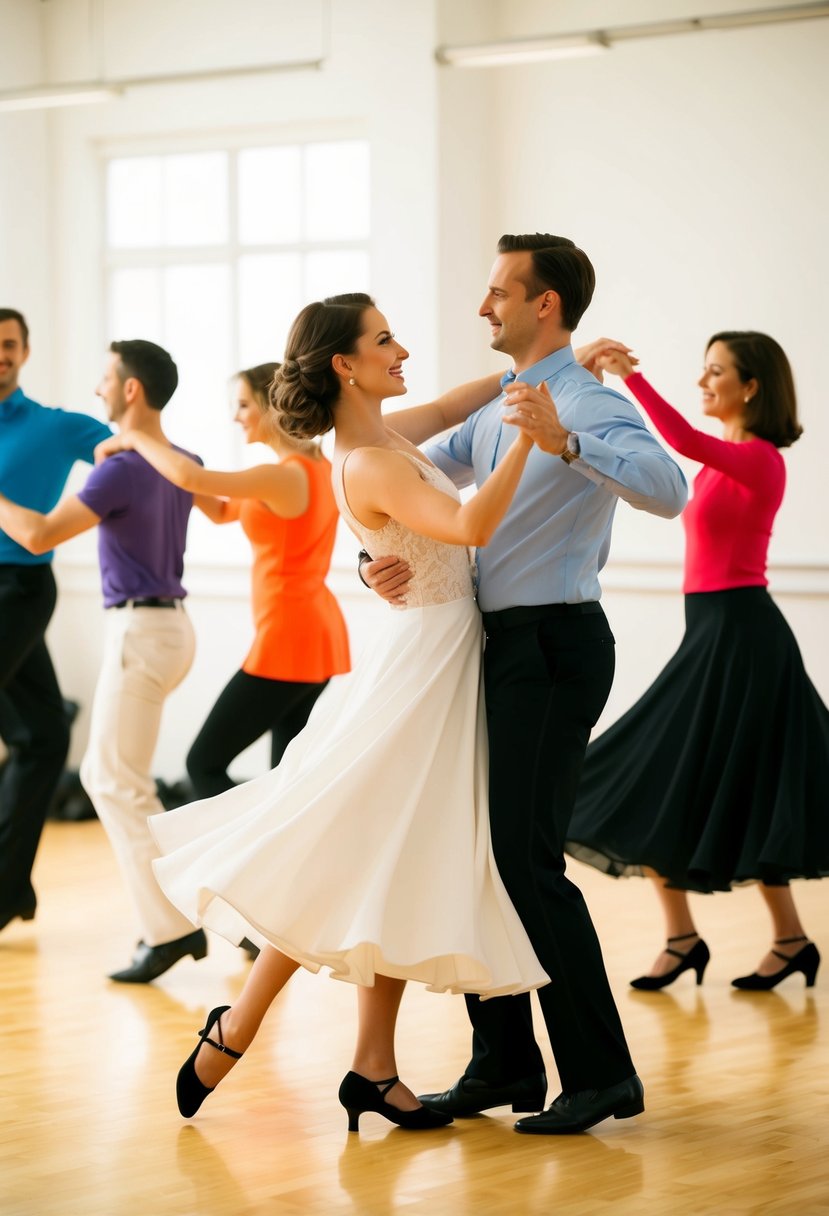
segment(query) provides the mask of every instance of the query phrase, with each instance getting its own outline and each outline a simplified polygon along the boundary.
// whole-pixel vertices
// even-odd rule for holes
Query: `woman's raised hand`
[[[612,349],[605,349],[597,354],[595,362],[599,368],[621,377],[626,378],[634,372],[639,361],[636,357],[620,350]]]
[[[102,441],[94,447],[94,462],[96,465],[102,463],[106,458],[115,454],[121,451],[128,450],[128,445],[123,434],[116,434]]]
[[[631,352],[631,348],[625,344],[618,341],[605,338],[599,338],[583,346],[574,349],[574,353],[577,361],[595,376],[599,381],[603,383],[603,366],[599,357],[611,352],[619,352],[627,355],[634,366],[638,363],[638,359]]]

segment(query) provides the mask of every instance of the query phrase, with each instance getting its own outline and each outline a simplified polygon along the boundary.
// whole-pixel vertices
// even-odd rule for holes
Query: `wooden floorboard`
[[[569,1138],[520,1137],[508,1109],[422,1136],[393,1129],[377,1116],[363,1116],[360,1135],[349,1135],[335,1092],[350,1062],[356,1008],[352,987],[302,972],[272,1010],[256,1045],[190,1124],[181,1120],[174,1103],[174,1074],[192,1047],[205,1010],[234,999],[249,966],[238,950],[213,937],[206,961],[182,961],[153,986],[132,987],[110,983],[104,975],[129,960],[135,936],[129,910],[100,824],[48,824],[35,876],[41,904],[34,923],[14,922],[0,934],[1,1045],[0,1050],[0,1213],[4,1216],[289,1216],[300,1214],[472,1216],[717,1213],[804,1216],[829,1213],[829,883],[799,883],[796,890],[807,925],[827,960],[812,991],[796,976],[770,994],[739,993],[729,987],[731,977],[751,970],[767,945],[768,928],[758,895],[750,889],[696,900],[700,925],[713,955],[702,989],[687,975],[663,994],[636,993],[626,981],[646,968],[659,945],[660,925],[650,893],[638,879],[615,882],[575,864],[571,867],[588,897],[638,1069],[646,1087],[647,1114],[635,1120],[604,1123],[591,1134]],[[399,1037],[400,1072],[416,1090],[442,1088],[456,1078],[467,1058],[469,1032],[462,1000],[424,992],[412,984],[404,998]]]

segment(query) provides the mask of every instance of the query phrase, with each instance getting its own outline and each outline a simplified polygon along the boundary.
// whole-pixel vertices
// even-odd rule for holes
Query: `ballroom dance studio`
[[[701,407],[700,379],[711,334],[754,330],[775,337],[793,367],[802,439],[782,453],[787,485],[768,548],[768,591],[793,632],[816,695],[829,704],[829,561],[825,323],[829,4],[762,0],[81,0],[0,0],[1,306],[24,313],[31,336],[19,383],[31,400],[107,420],[96,387],[112,340],[147,338],[173,354],[180,382],[162,420],[169,439],[215,469],[236,470],[271,457],[247,451],[233,412],[236,372],[282,358],[291,321],[307,303],[344,292],[369,292],[407,352],[405,406],[431,401],[449,387],[508,368],[479,312],[502,233],[553,233],[573,239],[596,268],[596,289],[572,345],[612,338],[636,352],[639,372],[697,429],[720,434]],[[351,1133],[336,1090],[350,1065],[358,1018],[354,986],[302,968],[273,1005],[251,1050],[191,1120],[176,1110],[175,1078],[212,1006],[233,1006],[252,968],[247,952],[210,930],[206,958],[183,957],[151,983],[113,982],[137,942],[132,905],[104,829],[78,783],[104,647],[104,617],[95,529],[56,547],[57,603],[45,637],[71,721],[62,803],[51,807],[34,863],[35,917],[13,916],[0,932],[0,1215],[5,1216],[518,1216],[829,1214],[829,962],[811,978],[798,970],[768,991],[733,987],[770,949],[769,919],[754,882],[688,896],[696,925],[711,954],[700,985],[692,968],[657,992],[630,987],[665,946],[662,918],[648,878],[610,875],[570,857],[566,871],[585,895],[646,1103],[637,1118],[608,1118],[579,1135],[516,1135],[509,1105],[415,1134],[367,1112]],[[189,801],[185,758],[208,711],[251,645],[251,549],[238,523],[219,528],[193,510],[182,574],[196,643],[192,669],[167,698],[151,769],[165,806]],[[683,523],[618,504],[600,598],[616,641],[616,676],[593,737],[610,728],[652,685],[683,639]],[[407,983],[395,1036],[399,1072],[415,1094],[442,1091],[464,1073],[472,1040],[463,998]],[[358,578],[359,541],[340,520],[327,583],[345,617],[353,663],[370,650],[390,611]],[[806,935],[829,960],[829,885],[817,875],[790,883]],[[234,758],[230,777],[241,784],[272,766],[265,737]],[[552,1102],[561,1089],[536,997],[531,999]],[[75,463],[63,494],[80,493],[91,466]],[[690,488],[700,464],[675,455]],[[636,403],[619,378],[604,381]]]

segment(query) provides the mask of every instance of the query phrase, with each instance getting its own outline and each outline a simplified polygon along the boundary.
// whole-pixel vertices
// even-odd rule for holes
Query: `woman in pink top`
[[[812,987],[821,956],[806,936],[788,884],[791,879],[829,875],[829,713],[807,676],[793,633],[767,592],[766,559],[773,522],[785,489],[785,466],[779,451],[800,437],[792,372],[782,348],[767,335],[751,332],[724,332],[709,340],[702,379],[703,413],[723,423],[722,440],[697,430],[656,393],[623,352],[609,351],[598,358],[599,366],[621,376],[664,438],[680,453],[703,464],[684,515],[686,632],[679,649],[651,687],[626,715],[589,746],[567,852],[615,876],[647,873],[654,881],[666,921],[668,942],[649,974],[631,982],[636,989],[661,989],[692,968],[699,984],[711,955],[695,928],[686,893],[728,890],[734,884],[756,880],[772,920],[774,944],[753,974],[732,981],[736,988],[770,989],[790,973],[801,972]]]

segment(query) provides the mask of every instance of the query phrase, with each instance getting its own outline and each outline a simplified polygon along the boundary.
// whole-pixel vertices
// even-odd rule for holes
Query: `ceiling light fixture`
[[[556,60],[597,54],[620,42],[718,30],[724,30],[829,17],[829,3],[806,3],[784,7],[712,14],[706,16],[671,19],[644,24],[610,27],[603,29],[463,46],[440,46],[434,54],[440,64],[458,67],[487,67]]]

